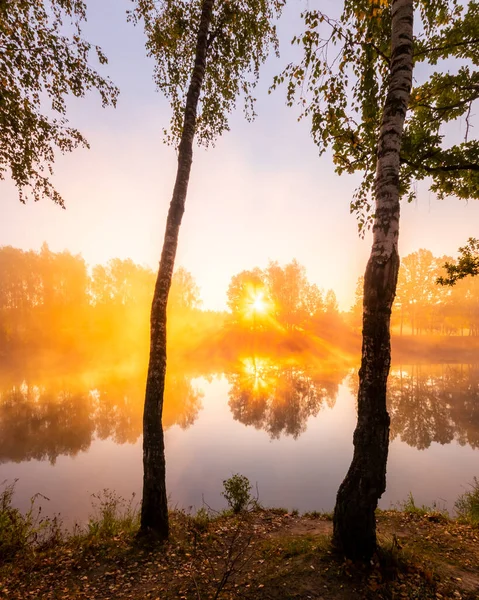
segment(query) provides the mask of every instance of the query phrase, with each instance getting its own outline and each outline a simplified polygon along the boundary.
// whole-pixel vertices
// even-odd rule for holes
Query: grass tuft
[[[455,509],[459,520],[474,525],[479,525],[479,480],[475,476],[471,485],[471,490],[464,492],[457,500],[455,504]]]
[[[320,519],[328,521],[333,521],[333,517],[334,513],[332,512],[310,511],[308,512],[303,513],[303,516],[308,518],[315,519]]]
[[[448,513],[445,508],[441,508],[434,502],[432,506],[422,505],[420,506],[416,505],[415,500],[412,493],[410,492],[406,500],[398,505],[399,510],[409,515],[424,516],[437,520],[443,520],[448,518]]]
[[[139,528],[140,520],[140,515],[137,502],[135,502],[135,493],[132,494],[129,500],[126,500],[113,491],[108,489],[102,491],[92,495],[92,502],[93,512],[90,516],[87,527],[86,536],[89,540],[100,540],[107,539],[124,534],[128,535],[136,533]]]
[[[272,508],[267,508],[267,511],[272,514],[280,516],[289,514],[289,510],[287,508],[281,507],[274,507]]]
[[[46,517],[42,515],[42,508],[38,504],[38,499],[50,500],[41,494],[36,494],[32,497],[28,511],[24,515],[12,505],[17,480],[10,484],[3,482],[4,489],[0,494],[0,564],[12,561],[20,556],[24,557],[38,550],[43,550],[58,544],[63,540],[64,534],[61,521],[58,516]]]

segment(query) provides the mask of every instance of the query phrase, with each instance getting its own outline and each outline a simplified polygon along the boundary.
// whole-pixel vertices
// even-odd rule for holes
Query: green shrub
[[[455,504],[455,509],[459,519],[474,525],[479,525],[479,480],[475,476],[471,485],[470,483],[472,489],[463,493],[458,499]]]
[[[244,510],[255,501],[250,494],[252,488],[248,478],[239,474],[234,474],[233,476],[223,482],[224,491],[222,493],[227,502],[229,507],[234,513],[238,513]]]

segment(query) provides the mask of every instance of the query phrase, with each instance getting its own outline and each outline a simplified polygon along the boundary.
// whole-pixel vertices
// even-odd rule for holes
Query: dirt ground
[[[220,517],[212,521],[191,518],[183,513],[173,514],[171,541],[165,545],[148,546],[129,535],[119,535],[110,540],[82,541],[72,540],[0,567],[0,598],[12,600],[40,599],[139,600],[190,599],[194,600],[239,598],[265,600],[311,599],[336,600],[373,599],[479,599],[479,529],[449,520],[437,514],[417,515],[393,511],[379,512],[377,519],[379,550],[370,565],[354,564],[335,555],[330,546],[332,523],[324,516],[297,516],[274,510],[261,510],[242,517]]]

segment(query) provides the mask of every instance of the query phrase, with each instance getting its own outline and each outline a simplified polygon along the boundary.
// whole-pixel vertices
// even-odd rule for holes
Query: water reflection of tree
[[[468,444],[474,448],[479,447],[479,367],[464,365],[417,365],[392,368],[388,386],[389,408],[391,416],[391,439],[398,437],[410,445],[422,449],[428,448],[432,442],[446,444],[456,440],[463,445]]]
[[[47,460],[54,464],[59,455],[74,456],[80,452],[88,450],[93,439],[110,439],[119,444],[136,442],[142,433],[142,422],[144,387],[144,376],[126,380],[112,375],[108,378],[89,385],[73,379],[61,384],[28,385],[24,383],[12,386],[0,394],[0,462],[14,461],[18,462],[32,459]],[[163,420],[165,428],[175,425],[186,428],[193,424],[201,410],[203,393],[193,385],[189,378],[172,371],[167,378]]]
[[[323,406],[334,407],[339,385],[345,373],[322,373],[298,364],[279,364],[268,359],[255,356],[242,360],[237,372],[226,375],[230,384],[229,397],[229,405],[234,418],[246,425],[251,425],[258,429],[264,429],[273,438],[278,438],[283,433],[296,439],[306,428],[309,417],[317,415]]]
[[[28,386],[24,384],[1,394],[0,403],[0,462],[12,460],[18,462],[32,459],[49,460],[53,465],[60,454],[73,456],[88,449],[95,427],[90,408],[90,398],[88,393],[72,393],[64,391],[46,391],[36,386]]]

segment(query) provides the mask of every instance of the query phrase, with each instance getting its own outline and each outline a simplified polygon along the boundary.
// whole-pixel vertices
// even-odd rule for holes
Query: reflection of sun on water
[[[247,358],[242,361],[245,374],[252,378],[253,382],[253,385],[255,388],[259,386],[264,387],[268,386],[266,380],[271,369],[271,364],[268,360],[261,358]]]

